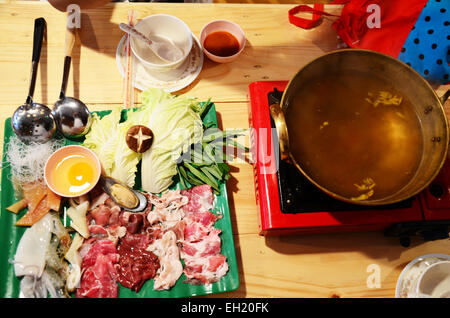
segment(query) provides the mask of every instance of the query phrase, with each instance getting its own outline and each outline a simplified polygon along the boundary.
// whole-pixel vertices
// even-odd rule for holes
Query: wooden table
[[[117,24],[127,21],[127,13],[130,8],[138,10],[140,17],[156,13],[172,14],[184,20],[196,36],[208,21],[219,18],[232,20],[242,26],[248,39],[247,46],[239,59],[230,64],[218,65],[206,59],[200,76],[182,92],[206,101],[210,96],[215,103],[222,128],[248,128],[247,89],[251,82],[261,80],[288,80],[304,64],[326,52],[337,48],[338,42],[328,18],[315,30],[302,30],[288,23],[287,12],[293,5],[231,4],[137,4],[119,3],[83,13],[80,41],[75,45],[72,71],[67,93],[84,101],[91,110],[109,109],[113,104],[122,104],[122,80],[116,65],[115,54],[117,45],[123,34]],[[406,264],[417,256],[430,253],[450,253],[450,239],[431,242],[414,241],[410,248],[401,247],[397,239],[384,237],[380,232],[276,237],[265,237],[258,235],[258,213],[255,201],[252,167],[247,163],[236,163],[231,165],[233,178],[227,184],[240,278],[240,288],[233,292],[215,295],[215,297],[393,297],[398,276]],[[0,5],[0,128],[2,141],[4,120],[11,116],[16,107],[23,103],[28,91],[34,18],[42,16],[47,20],[47,43],[43,49],[35,96],[35,100],[50,105],[57,100],[62,76],[66,15],[41,2],[22,2]],[[379,267],[380,285],[373,288],[368,287],[367,281],[371,263]],[[437,92],[441,94],[449,87],[440,87]],[[340,8],[329,7],[336,11]]]

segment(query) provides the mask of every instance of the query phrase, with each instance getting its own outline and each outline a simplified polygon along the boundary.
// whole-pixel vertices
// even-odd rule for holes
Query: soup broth
[[[310,82],[301,88],[290,101],[285,113],[288,127],[301,127],[301,129],[289,129],[290,151],[305,173],[318,183],[334,193],[353,200],[374,200],[394,194],[405,186],[412,178],[420,163],[422,156],[423,138],[419,119],[409,100],[383,79],[352,72],[352,74],[333,74]]]

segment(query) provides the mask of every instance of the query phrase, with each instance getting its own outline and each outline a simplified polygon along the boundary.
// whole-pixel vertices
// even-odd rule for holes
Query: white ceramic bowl
[[[245,34],[241,27],[235,23],[231,21],[225,20],[215,20],[206,24],[202,29],[200,33],[200,42],[202,46],[204,54],[210,59],[215,62],[220,63],[226,63],[234,61],[243,51],[246,43],[246,39]],[[231,33],[237,40],[239,44],[239,50],[236,54],[229,56],[221,56],[215,55],[205,49],[204,44],[206,37],[210,34],[217,31],[223,31]]]
[[[184,52],[183,56],[180,60],[170,63],[165,62],[159,58],[141,41],[135,38],[131,38],[131,48],[136,57],[146,66],[151,69],[163,72],[172,70],[177,68],[185,61],[189,54],[193,45],[192,32],[184,22],[175,16],[164,14],[154,14],[146,17],[139,21],[135,26],[136,29],[151,39],[152,35],[168,38]]]
[[[450,261],[440,261],[429,266],[422,274],[419,278],[417,284],[416,290],[416,294],[420,297],[446,298],[450,298]]]
[[[428,254],[417,257],[407,264],[402,271],[399,276],[396,287],[395,294],[395,298],[408,298],[415,297],[415,291],[419,277],[420,277],[426,268],[435,263],[442,261],[450,260],[450,255],[444,254]]]

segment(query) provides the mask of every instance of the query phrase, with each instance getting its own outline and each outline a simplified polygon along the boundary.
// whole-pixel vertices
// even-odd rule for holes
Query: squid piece
[[[32,226],[26,229],[18,245],[14,259],[14,268],[16,276],[31,276],[39,278],[43,273],[46,261],[46,252],[51,239],[53,224],[52,216],[48,214]]]
[[[21,293],[20,298],[46,298],[47,296],[47,289],[44,282],[41,278],[30,276],[26,276],[21,280],[20,285],[20,289]]]

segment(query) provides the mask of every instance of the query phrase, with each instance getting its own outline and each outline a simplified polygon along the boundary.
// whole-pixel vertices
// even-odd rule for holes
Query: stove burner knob
[[[444,194],[444,190],[442,186],[438,184],[432,184],[429,188],[430,193],[435,197],[438,198],[442,198]]]

